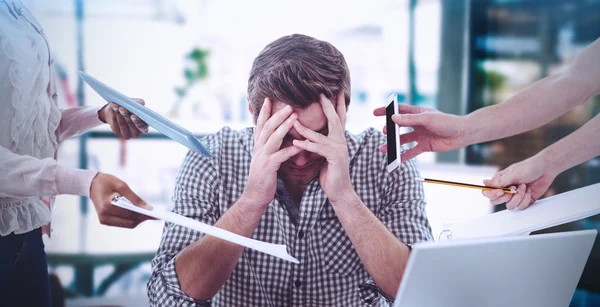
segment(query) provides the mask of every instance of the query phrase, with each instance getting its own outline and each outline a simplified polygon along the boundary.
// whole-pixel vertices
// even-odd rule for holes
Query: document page
[[[119,197],[111,203],[115,205],[128,210],[136,212],[198,231],[233,243],[259,251],[294,263],[300,263],[297,259],[288,254],[286,246],[264,242],[245,237],[225,230],[214,226],[208,225],[184,216],[162,209],[156,208],[149,210],[136,206],[124,197]]]
[[[537,201],[525,210],[506,210],[488,215],[469,221],[453,225],[443,230],[438,240],[453,239],[461,239],[518,235],[526,235],[531,232],[583,219],[600,213],[600,184],[595,184],[553,196]]]

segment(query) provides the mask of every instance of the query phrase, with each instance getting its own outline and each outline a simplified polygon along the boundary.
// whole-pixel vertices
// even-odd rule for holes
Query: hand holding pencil
[[[483,191],[484,195],[489,198],[492,204],[497,205],[505,202],[507,209],[512,210],[516,209],[523,210],[527,208],[534,202],[538,200],[546,192],[556,176],[559,172],[554,171],[551,165],[547,165],[543,160],[543,156],[537,155],[526,160],[512,165],[497,173],[490,180],[484,180],[485,186],[504,187],[509,187],[516,190],[516,194],[505,194],[502,190],[496,189]]]
[[[516,209],[523,210],[529,207],[532,203],[536,201],[546,192],[556,176],[557,173],[550,168],[546,167],[539,155],[512,165],[505,169],[496,173],[490,180],[484,180],[484,185],[478,185],[424,178],[416,178],[416,180],[421,182],[468,188],[478,189],[482,190],[483,195],[489,198],[491,203],[495,205],[506,203],[507,209],[512,210]]]

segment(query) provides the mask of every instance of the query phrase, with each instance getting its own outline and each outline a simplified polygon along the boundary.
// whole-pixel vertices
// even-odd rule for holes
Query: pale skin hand
[[[320,155],[327,159],[320,172],[319,177],[321,186],[331,202],[334,202],[343,196],[353,192],[353,188],[350,181],[349,168],[348,148],[345,136],[345,130],[346,108],[343,94],[338,95],[337,104],[337,113],[331,101],[322,94],[320,102],[327,118],[329,131],[328,136],[323,135],[305,127],[297,121],[294,122],[294,127],[306,140],[294,140],[293,144],[300,148]]]
[[[99,115],[100,120],[108,124],[117,137],[125,139],[136,138],[143,134],[148,132],[148,125],[137,116],[128,112],[125,108],[121,107],[114,103],[109,103],[100,110]],[[132,99],[144,106],[145,104],[144,100],[135,98]]]
[[[294,140],[293,145],[325,157],[327,161],[320,173],[319,181],[330,202],[341,224],[351,241],[359,257],[370,275],[381,290],[391,297],[395,296],[410,252],[407,246],[397,239],[360,199],[352,187],[349,174],[348,153],[344,129],[346,114],[346,108],[342,93],[337,100],[337,113],[332,104],[326,97],[321,96],[321,104],[328,121],[328,127],[329,133],[327,137],[305,127],[296,121],[294,127],[306,140]]]
[[[297,114],[293,112],[292,108],[288,105],[269,118],[272,108],[272,103],[270,99],[266,98],[258,117],[254,135],[255,143],[253,150],[253,157],[251,163],[248,183],[243,194],[245,198],[249,199],[251,203],[255,203],[266,207],[273,199],[275,194],[277,183],[277,172],[281,164],[301,151],[300,147],[292,146],[280,150],[283,139],[297,120]]]
[[[153,218],[112,205],[111,202],[116,196],[124,196],[134,204],[145,209],[152,210],[152,207],[145,202],[136,194],[132,191],[126,183],[111,175],[102,173],[98,173],[92,181],[90,189],[90,198],[95,206],[100,224],[125,228],[135,228],[137,225],[146,220],[152,220]]]
[[[557,174],[551,172],[547,169],[545,164],[539,156],[535,156],[525,160],[514,164],[499,172],[491,180],[484,180],[485,186],[500,187],[506,187],[510,186],[512,190],[516,190],[517,194],[508,194],[499,189],[491,190],[485,190],[482,192],[484,196],[488,197],[493,205],[497,205],[506,202],[507,209],[512,210],[516,209],[523,210],[527,208],[536,201],[547,191]]]
[[[401,158],[402,161],[409,160],[425,152],[444,152],[460,148],[467,145],[465,133],[464,121],[463,117],[442,113],[436,110],[423,107],[403,105],[398,105],[400,115],[393,115],[392,120],[399,126],[412,127],[413,131],[404,134],[400,136],[400,145],[417,141],[417,145],[404,153]],[[373,111],[375,116],[385,116],[386,112],[385,107],[380,107]],[[381,147],[381,151],[385,153],[387,150],[387,143]],[[384,126],[383,133],[387,134],[386,126]]]
[[[593,119],[571,134],[548,147],[533,157],[521,162],[512,165],[500,172],[491,180],[483,181],[487,186],[506,186],[514,184],[519,184],[518,194],[501,195],[499,190],[487,191],[483,194],[492,200],[492,204],[498,204],[506,201],[509,209],[517,208],[524,209],[544,194],[557,175],[574,166],[600,155],[600,143],[597,138],[600,133],[600,115],[596,115]]]
[[[258,117],[255,132],[255,142],[249,176],[247,185],[239,200],[222,215],[215,226],[249,238],[256,228],[266,209],[274,197],[277,183],[277,171],[282,163],[300,152],[299,148],[292,146],[280,149],[283,139],[293,125],[297,118],[297,114],[293,113],[291,108],[284,108],[271,116],[272,104],[270,99],[266,99]],[[175,258],[175,268],[182,290],[189,296],[199,300],[206,300],[212,298],[219,290],[227,280],[233,271],[243,251],[243,247],[211,236],[206,236],[183,249]]]
[[[398,126],[412,127],[415,131],[406,134],[401,137],[402,144],[413,141],[417,141],[418,145],[402,155],[403,162],[424,152],[443,152],[460,148],[472,144],[494,140],[514,135],[537,128],[560,116],[573,107],[584,103],[591,97],[600,94],[600,39],[596,39],[592,44],[585,48],[575,57],[566,70],[537,81],[502,103],[480,109],[464,116],[458,116],[441,113],[431,109],[414,106],[399,105],[401,116],[394,115],[393,120]],[[374,110],[376,116],[385,116],[385,107]]]

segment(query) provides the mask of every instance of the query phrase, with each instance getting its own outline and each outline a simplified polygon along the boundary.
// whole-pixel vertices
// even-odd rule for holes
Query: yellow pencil
[[[448,181],[438,180],[425,178],[415,177],[416,180],[421,182],[439,184],[453,186],[468,188],[478,189],[483,190],[492,190],[499,189],[503,190],[506,194],[514,194],[517,192],[512,190],[509,188],[497,188],[479,185],[470,184],[462,183]]]

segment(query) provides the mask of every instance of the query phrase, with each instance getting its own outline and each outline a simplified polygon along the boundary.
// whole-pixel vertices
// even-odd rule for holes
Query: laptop
[[[414,245],[393,307],[418,306],[426,306],[463,307],[467,306],[488,307],[504,306],[520,307],[568,307],[583,271],[597,234],[596,229],[529,236],[519,236],[484,239],[418,243]]]

